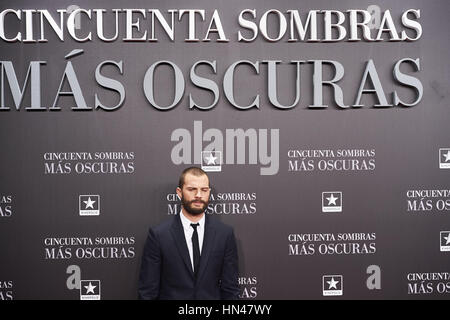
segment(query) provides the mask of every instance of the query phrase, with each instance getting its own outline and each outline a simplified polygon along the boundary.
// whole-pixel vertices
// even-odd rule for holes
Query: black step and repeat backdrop
[[[209,172],[213,189],[207,213],[234,227],[239,249],[239,281],[242,299],[448,299],[450,293],[450,130],[448,1],[305,1],[202,1],[27,1],[14,0],[0,3],[0,299],[136,299],[139,265],[148,229],[180,211],[180,202],[174,191],[182,169],[196,164]]]

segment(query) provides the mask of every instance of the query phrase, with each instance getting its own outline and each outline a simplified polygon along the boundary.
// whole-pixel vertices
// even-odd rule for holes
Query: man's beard
[[[201,214],[205,211],[208,204],[209,203],[201,200],[186,201],[184,197],[182,195],[181,200],[181,202],[184,209],[190,214],[194,216],[197,216]],[[203,203],[203,206],[201,207],[196,208],[192,206],[193,202],[197,202],[195,201],[199,201]]]

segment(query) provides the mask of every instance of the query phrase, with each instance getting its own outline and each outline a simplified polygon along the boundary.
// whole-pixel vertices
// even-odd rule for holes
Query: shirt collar
[[[187,218],[185,216],[182,212],[182,210],[180,210],[180,213],[179,213],[183,227],[186,230],[192,230],[194,229],[190,226],[193,222],[191,221]],[[196,223],[199,223],[199,227],[202,228],[204,227],[205,221],[205,215],[207,214],[203,214],[203,217]]]

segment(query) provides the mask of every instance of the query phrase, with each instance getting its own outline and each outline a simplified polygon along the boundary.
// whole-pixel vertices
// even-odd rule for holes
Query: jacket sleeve
[[[150,227],[144,249],[142,258],[141,265],[138,288],[139,299],[144,300],[153,300],[158,299],[159,295],[160,282],[161,264],[161,253],[159,241],[157,236],[154,231]]]
[[[231,230],[227,239],[225,251],[223,267],[222,266],[221,287],[221,299],[226,300],[234,300],[239,299],[239,295],[240,291],[238,284],[238,257],[236,241],[233,230]]]

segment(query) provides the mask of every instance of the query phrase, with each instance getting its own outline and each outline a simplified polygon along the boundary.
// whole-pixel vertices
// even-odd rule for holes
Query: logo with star
[[[79,198],[79,212],[80,216],[98,216],[100,213],[100,195],[80,195]]]
[[[100,300],[100,294],[101,296],[100,289],[100,280],[81,280],[80,283],[80,300]]]
[[[325,275],[322,277],[323,291],[323,296],[342,296],[343,294],[343,276],[341,275]]]
[[[202,161],[202,165],[201,168],[206,172],[216,172],[221,171],[222,158],[221,151],[202,151],[201,154]]]
[[[440,148],[439,151],[439,168],[442,169],[450,169],[450,148]]]
[[[322,192],[322,212],[342,212],[342,192],[338,191],[334,191],[330,192]]]
[[[443,252],[450,252],[450,231],[441,231],[440,234],[440,251]]]

